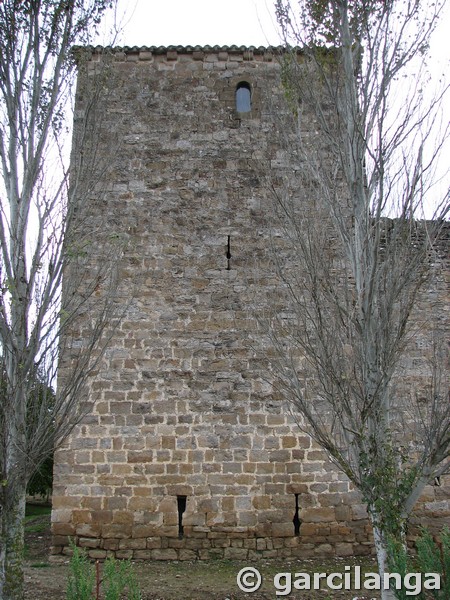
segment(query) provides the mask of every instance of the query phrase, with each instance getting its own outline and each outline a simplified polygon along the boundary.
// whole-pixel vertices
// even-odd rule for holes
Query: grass
[[[44,534],[49,528],[50,520],[51,506],[40,504],[28,504],[27,502],[24,522],[25,534]],[[29,543],[25,542],[24,549],[24,557],[26,561],[32,558],[32,554]],[[44,562],[37,562],[31,565],[37,567],[35,568],[50,566],[50,565]]]
[[[25,516],[25,520],[40,516],[47,515],[51,513],[51,505],[35,504],[28,504],[27,502]]]
[[[28,533],[40,533],[46,531],[48,528],[48,523],[44,522],[35,523],[31,522],[26,522],[25,525],[25,531]]]
[[[48,528],[48,520],[46,519],[44,520],[40,518],[44,516],[49,516],[51,512],[51,506],[42,505],[26,504],[25,521],[25,533],[40,533],[46,531]]]

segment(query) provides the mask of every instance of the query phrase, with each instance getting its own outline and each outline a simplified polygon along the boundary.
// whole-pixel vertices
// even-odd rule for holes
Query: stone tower
[[[125,317],[115,332],[90,388],[93,408],[56,456],[53,514],[54,554],[63,553],[71,536],[94,557],[116,556],[149,559],[238,558],[365,554],[371,551],[370,533],[363,504],[347,480],[297,427],[274,389],[267,363],[256,352],[249,337],[255,313],[263,309],[260,292],[276,295],[276,283],[265,256],[270,233],[270,192],[262,166],[270,167],[274,182],[289,169],[275,123],[280,109],[280,66],[271,51],[265,48],[207,47],[122,48],[113,50],[109,91],[102,115],[100,147],[118,144],[101,211],[106,232],[119,231],[129,239],[121,275],[130,291]],[[428,508],[449,516],[448,486],[427,489]],[[94,49],[87,67],[92,74],[105,54]],[[81,93],[76,110],[87,110]],[[314,123],[308,133],[314,139]]]

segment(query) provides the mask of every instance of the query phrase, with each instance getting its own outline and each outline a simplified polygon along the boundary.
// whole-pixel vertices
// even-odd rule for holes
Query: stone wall
[[[271,236],[271,194],[264,171],[270,166],[274,182],[290,169],[276,123],[283,115],[277,59],[266,49],[198,48],[121,49],[114,51],[100,142],[116,149],[111,170],[103,183],[107,192],[101,203],[92,202],[92,217],[107,232],[119,232],[127,238],[127,250],[120,272],[126,312],[90,385],[93,408],[56,455],[53,513],[54,554],[66,552],[70,535],[96,559],[111,554],[138,559],[244,558],[366,554],[372,551],[370,528],[359,495],[295,423],[274,386],[268,363],[254,348],[250,334],[268,295],[277,296],[277,282],[266,254]],[[424,497],[428,510],[449,517],[449,480],[428,489]],[[235,89],[243,81],[251,87],[252,111],[240,115],[235,108]],[[94,78],[102,55],[94,52],[88,66],[89,77]],[[81,82],[77,102],[79,114],[88,109]],[[313,120],[305,134],[306,143],[318,143]]]

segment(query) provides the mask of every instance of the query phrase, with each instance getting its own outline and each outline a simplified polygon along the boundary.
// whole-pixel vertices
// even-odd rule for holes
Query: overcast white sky
[[[124,20],[125,30],[122,43],[126,45],[157,45],[262,45],[278,44],[279,40],[274,17],[273,0],[119,0],[119,12],[123,12],[124,8],[129,16]]]
[[[279,44],[280,40],[274,15],[274,0],[119,0],[119,14],[127,13],[123,21],[124,31],[120,43],[124,45],[158,45],[260,45]],[[448,39],[450,28],[450,2],[447,0],[444,18],[435,36],[433,45],[435,54],[445,59],[448,66],[450,59],[450,44]]]

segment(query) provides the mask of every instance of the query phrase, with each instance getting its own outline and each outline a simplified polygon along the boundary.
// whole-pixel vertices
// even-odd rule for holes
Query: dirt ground
[[[295,572],[330,572],[343,573],[345,565],[361,565],[365,571],[376,571],[375,563],[367,561],[344,559],[337,561],[297,561],[263,560],[250,564],[238,561],[225,560],[188,562],[173,561],[135,562],[134,567],[144,600],[274,600],[281,597],[306,600],[379,600],[379,595],[370,592],[370,595],[349,591],[333,591],[326,587],[318,591],[294,591],[290,594],[276,595],[277,589],[274,584],[274,576],[280,572],[289,572],[293,574],[293,582]],[[26,547],[25,592],[25,600],[65,600],[69,568],[68,561],[64,564],[49,563],[50,531],[50,515],[40,515],[27,520]],[[257,568],[262,575],[263,581],[261,588],[257,591],[246,593],[240,591],[236,581],[237,575],[241,569],[249,566]],[[284,580],[279,584],[284,587]]]

